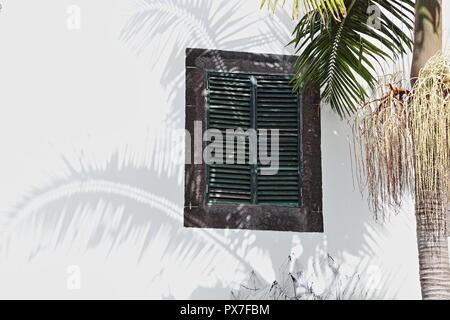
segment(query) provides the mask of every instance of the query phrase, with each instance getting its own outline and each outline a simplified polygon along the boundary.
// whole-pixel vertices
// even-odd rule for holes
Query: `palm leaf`
[[[364,1],[356,0],[346,0],[347,15],[341,20],[330,19],[327,24],[323,24],[323,13],[316,9],[309,14],[305,14],[300,20],[293,33],[294,38],[291,42],[295,47],[299,56],[295,66],[295,76],[296,88],[305,89],[313,85],[318,86],[322,89],[322,101],[330,103],[332,109],[342,117],[349,115],[355,111],[355,106],[368,98],[367,90],[374,87],[376,80],[374,63],[380,63],[387,60],[393,60],[409,52],[412,47],[411,35],[402,29],[413,30],[413,19],[414,2],[407,0],[368,0]],[[379,28],[367,23],[370,6],[376,6],[380,9]]]
[[[340,21],[342,16],[343,18],[346,14],[346,9],[345,5],[344,0],[292,0],[292,17],[296,19],[303,8],[306,14],[313,12],[317,12],[321,17],[323,22],[327,21],[328,14],[331,14],[336,20]],[[270,8],[275,11],[279,3],[279,0],[261,0],[261,8],[266,5]],[[282,5],[284,6],[287,0],[284,0]]]

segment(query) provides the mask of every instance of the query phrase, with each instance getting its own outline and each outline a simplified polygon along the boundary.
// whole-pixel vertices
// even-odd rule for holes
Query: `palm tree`
[[[447,220],[445,208],[449,198],[450,190],[445,200],[438,196],[439,190],[430,190],[428,196],[421,200],[416,200],[417,239],[418,243],[419,255],[420,276],[422,291],[422,295],[424,299],[450,299],[450,274],[447,233]],[[442,0],[416,0],[415,7],[415,17],[414,40],[413,61],[411,69],[411,76],[413,83],[419,75],[420,70],[424,67],[428,60],[438,52],[442,50]],[[442,181],[439,186],[448,186],[448,174],[447,177],[440,177]],[[428,211],[437,211],[432,214]],[[423,198],[416,196],[416,199]]]
[[[370,92],[377,87],[375,65],[384,61],[395,60],[412,51],[413,55],[410,78],[412,90],[408,90],[391,86],[391,95],[406,105],[414,100],[414,86],[420,72],[426,65],[442,48],[442,0],[386,0],[292,0],[292,16],[300,19],[295,28],[291,44],[295,45],[298,55],[294,80],[297,88],[306,88],[317,84],[322,90],[322,100],[330,105],[341,117],[352,116],[359,106],[370,99]],[[404,179],[413,178],[412,189],[416,202],[417,235],[422,296],[425,299],[450,299],[450,270],[446,231],[447,227],[445,207],[449,196],[439,188],[447,191],[449,183],[447,172],[436,178],[432,188],[422,186],[421,157],[414,155],[410,172],[404,173]],[[399,205],[398,198],[402,196],[405,188],[401,177],[394,181],[388,181],[380,188],[384,188],[388,196],[380,200]],[[279,0],[262,0],[261,6],[266,5],[274,9],[279,5]],[[445,114],[444,131],[448,131],[448,109],[444,98]],[[448,133],[444,133],[444,152],[448,154]],[[378,204],[380,194],[373,191],[374,202]],[[404,161],[398,164],[399,171],[405,170]],[[387,177],[375,174],[372,179],[384,179]],[[446,165],[448,169],[448,156],[445,156]],[[433,129],[434,124],[430,123],[429,128]],[[383,169],[374,167],[374,171]]]

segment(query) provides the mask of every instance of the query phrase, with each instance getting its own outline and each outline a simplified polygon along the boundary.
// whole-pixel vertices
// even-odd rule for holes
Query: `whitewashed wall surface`
[[[240,284],[251,282],[261,289],[261,298],[283,297],[269,288],[275,280],[279,283],[278,293],[288,289],[282,287],[288,272],[302,271],[301,279],[315,294],[330,298],[420,299],[414,215],[411,204],[384,224],[375,220],[355,181],[355,169],[350,152],[351,132],[348,122],[341,120],[324,106],[322,110],[322,154],[325,232],[319,234],[238,230],[186,229],[182,224],[184,166],[179,164],[183,156],[183,143],[174,139],[176,129],[184,129],[185,49],[191,47],[278,54],[294,54],[293,48],[287,46],[294,25],[286,9],[274,14],[260,8],[257,0],[43,0],[0,0],[0,298],[55,298],[222,299],[249,297]]]

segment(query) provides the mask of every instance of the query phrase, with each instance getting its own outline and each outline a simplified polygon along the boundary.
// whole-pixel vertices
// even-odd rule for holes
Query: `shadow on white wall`
[[[45,258],[56,253],[80,260],[82,268],[94,270],[79,296],[88,295],[109,296],[105,291],[111,288],[118,297],[167,298],[229,298],[232,290],[253,270],[269,282],[280,265],[295,250],[304,268],[319,275],[323,272],[321,265],[316,263],[330,252],[339,263],[347,262],[349,255],[358,261],[353,264],[360,274],[369,268],[378,249],[378,241],[389,234],[382,234],[382,228],[374,227],[364,201],[353,188],[346,123],[338,122],[334,116],[324,112],[323,123],[333,125],[323,127],[323,157],[325,234],[300,234],[292,233],[197,229],[182,228],[183,176],[184,166],[177,165],[173,160],[174,138],[171,133],[176,129],[184,128],[184,58],[186,46],[242,51],[263,47],[278,54],[288,42],[292,24],[287,13],[281,10],[273,17],[261,19],[261,13],[250,15],[241,14],[242,1],[221,2],[192,0],[149,0],[134,2],[130,10],[132,14],[119,35],[120,42],[148,62],[149,71],[160,77],[160,84],[166,94],[167,107],[148,104],[149,108],[166,108],[166,118],[161,127],[166,128],[157,135],[150,134],[139,151],[134,145],[118,145],[107,159],[95,159],[85,150],[77,151],[78,157],[60,155],[66,166],[66,173],[45,186],[35,186],[27,192],[11,211],[2,233],[0,245],[0,260],[9,261],[11,268],[18,264],[29,264],[36,260],[45,265]],[[386,297],[393,274],[384,271],[379,280],[379,286],[365,297]],[[99,279],[102,272],[107,279]],[[389,292],[389,296],[395,296],[396,292]],[[253,32],[242,32],[248,28]],[[55,293],[61,287],[55,286]]]

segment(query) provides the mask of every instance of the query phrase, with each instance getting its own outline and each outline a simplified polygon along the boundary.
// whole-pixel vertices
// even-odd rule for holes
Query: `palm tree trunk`
[[[422,293],[422,298],[428,300],[446,300],[450,299],[450,270],[449,263],[448,244],[446,228],[447,223],[446,210],[443,211],[440,196],[430,193],[426,200],[420,201],[416,204],[417,237],[418,245],[419,259],[420,277]]]
[[[428,196],[421,200],[420,197],[416,197],[416,209],[417,235],[419,258],[420,276],[422,295],[422,299],[450,299],[450,270],[447,235],[447,223],[446,210],[443,210],[442,201],[445,201],[435,192],[430,192]],[[442,49],[442,0],[416,0],[414,46],[411,73],[412,83],[418,75],[421,68],[425,65],[428,60]]]
[[[442,0],[416,0],[415,7],[415,21],[414,40],[413,57],[411,71],[411,77],[413,80],[418,77],[419,72],[429,59],[437,53],[442,50]]]

